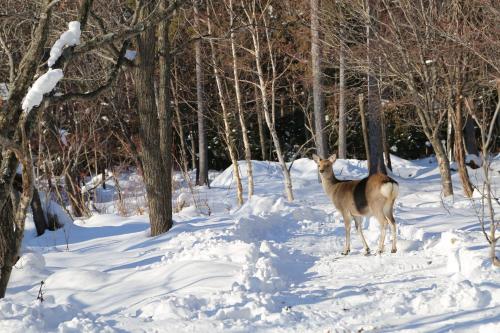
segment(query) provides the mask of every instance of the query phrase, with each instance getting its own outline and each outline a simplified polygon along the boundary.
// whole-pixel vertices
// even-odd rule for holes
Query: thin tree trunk
[[[465,163],[465,150],[463,140],[463,134],[462,130],[463,126],[462,109],[462,103],[459,99],[456,103],[455,110],[450,110],[450,113],[455,111],[454,122],[454,137],[455,159],[457,163],[460,179],[463,187],[464,193],[466,197],[471,198],[473,193],[473,189],[469,177],[466,164]]]
[[[346,138],[347,134],[346,129],[345,99],[345,58],[343,45],[340,46],[339,67],[339,110],[338,117],[339,121],[338,136],[338,154],[340,159],[344,159],[347,157],[346,142]]]
[[[196,151],[196,146],[195,133],[192,129],[190,132],[191,141],[190,139],[191,145],[191,158],[192,168],[196,168],[197,164]],[[196,177],[196,183],[199,183],[199,168],[197,168]]]
[[[382,144],[384,152],[385,160],[386,165],[388,169],[392,171],[392,166],[390,154],[389,146],[386,133],[386,125],[384,111],[382,108],[381,113],[381,122],[382,140]]]
[[[205,109],[204,102],[203,73],[203,69],[201,44],[201,40],[200,38],[195,41],[196,75],[197,99],[197,108],[198,130],[198,147],[199,151],[198,156],[198,167],[199,177],[197,183],[199,185],[209,185],[208,172],[208,149],[207,136],[205,126]],[[200,29],[200,25],[199,23],[197,1],[193,2],[195,17],[195,27],[199,33]]]
[[[262,160],[267,160],[266,147],[266,140],[263,123],[262,114],[262,107],[261,100],[258,94],[259,94],[257,87],[255,87],[256,110],[259,135],[260,146],[261,152],[261,156]]]
[[[223,118],[225,139],[233,168],[233,173],[236,183],[238,205],[239,203],[240,207],[243,203],[243,191],[239,169],[237,155],[233,139],[232,130],[233,129],[230,123],[229,116],[224,96],[224,93],[222,85],[222,79],[218,67],[213,39],[209,40],[211,52],[212,64],[218,92],[220,104],[222,109],[222,114]],[[211,23],[208,12],[207,24],[209,36],[211,33]]]
[[[454,160],[453,149],[454,145],[453,138],[453,122],[452,117],[453,119],[452,112],[453,112],[450,108],[447,113],[447,138],[446,142],[447,146],[446,145],[447,155],[450,162]]]
[[[311,12],[311,57],[313,80],[313,98],[314,108],[315,130],[315,141],[317,154],[322,158],[327,158],[328,152],[328,145],[325,127],[324,97],[322,89],[322,79],[323,75],[321,67],[321,50],[319,36],[319,31],[320,27],[319,20],[319,0],[310,0]]]
[[[185,136],[184,129],[182,121],[180,109],[179,102],[177,95],[177,91],[172,81],[171,84],[172,96],[174,103],[174,107],[176,119],[178,136],[179,138],[180,146],[181,164],[182,170],[187,176],[188,172],[188,162],[186,150]]]
[[[230,39],[231,43],[231,47],[233,62],[233,73],[237,106],[239,121],[241,128],[244,147],[245,154],[245,158],[247,165],[248,187],[248,200],[253,196],[254,190],[253,169],[251,157],[251,148],[250,141],[248,136],[248,132],[243,112],[242,102],[239,77],[238,70],[237,55],[236,51],[234,30],[231,28]],[[230,23],[230,27],[232,27],[234,18],[233,15],[233,11],[232,0],[229,0]]]
[[[269,31],[264,17],[263,19],[268,47],[269,48],[272,71],[271,92],[271,100],[269,103],[266,89],[267,85],[264,78],[264,74],[261,62],[261,55],[260,42],[258,32],[254,25],[251,32],[254,49],[255,64],[259,81],[259,87],[261,94],[262,104],[265,121],[270,132],[278,159],[280,165],[285,179],[285,192],[288,200],[293,201],[294,200],[291,177],[284,158],[277,132],[276,132],[274,119],[275,91],[276,69],[270,42]],[[257,15],[254,9],[249,18],[255,25]],[[271,103],[271,113],[269,109]]]
[[[380,172],[386,174],[386,168],[384,164],[382,142],[381,117],[380,97],[378,91],[377,79],[372,70],[372,66],[373,58],[371,45],[373,36],[373,24],[371,20],[372,12],[372,4],[373,0],[367,0],[368,20],[366,28],[367,34],[367,61],[368,65],[367,82],[367,86],[368,90],[367,95],[367,118],[369,141],[369,173],[372,174]]]
[[[361,122],[362,126],[362,131],[364,143],[368,170],[370,170],[370,158],[369,160],[370,153],[370,149],[368,135],[368,130],[366,122],[366,118],[364,108],[364,98],[363,94],[359,94],[358,97],[358,101],[360,113]]]

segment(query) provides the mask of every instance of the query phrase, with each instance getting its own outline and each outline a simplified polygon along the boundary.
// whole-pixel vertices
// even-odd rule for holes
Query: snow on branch
[[[45,94],[49,94],[63,77],[63,71],[60,69],[53,69],[51,68],[57,61],[61,55],[65,47],[74,46],[80,43],[80,37],[81,33],[80,28],[80,22],[76,21],[68,22],[68,30],[61,34],[60,38],[55,42],[51,49],[48,63],[49,69],[46,73],[39,77],[28,91],[22,102],[22,108],[25,113],[29,113],[32,108],[39,106],[42,101]]]
[[[52,69],[50,68],[47,72],[38,78],[33,85],[28,91],[26,95],[23,100],[22,106],[23,112],[29,113],[33,107],[39,106],[43,99],[43,95],[50,93],[54,89],[57,84],[63,77],[63,73],[61,69]]]
[[[67,31],[61,34],[60,38],[56,41],[52,47],[50,52],[50,56],[48,60],[48,66],[51,67],[55,64],[61,55],[65,47],[78,45],[80,42],[80,37],[81,33],[80,28],[80,22],[76,21],[71,21],[73,22],[69,22]]]

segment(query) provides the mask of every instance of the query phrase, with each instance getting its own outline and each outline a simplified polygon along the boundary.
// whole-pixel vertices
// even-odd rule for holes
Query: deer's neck
[[[330,175],[326,176],[321,175],[322,184],[324,189],[326,193],[330,193],[332,191],[336,184],[340,183],[340,182],[335,176],[333,172]]]

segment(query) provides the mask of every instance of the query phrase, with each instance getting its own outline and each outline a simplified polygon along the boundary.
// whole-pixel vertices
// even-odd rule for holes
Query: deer
[[[382,173],[376,173],[359,180],[340,180],[336,178],[332,167],[336,160],[336,154],[332,155],[327,159],[322,159],[314,153],[312,158],[318,166],[323,189],[336,208],[342,215],[345,227],[345,244],[342,255],[348,255],[350,252],[350,238],[351,220],[354,219],[356,228],[362,240],[366,256],[370,254],[370,249],[364,237],[362,229],[362,223],[363,217],[367,217],[374,216],[380,224],[381,231],[379,239],[378,252],[381,255],[384,251],[384,246],[387,224],[390,225],[392,233],[392,246],[391,253],[397,253],[396,238],[396,222],[393,213],[393,207],[397,196],[399,192],[399,185],[395,180]]]

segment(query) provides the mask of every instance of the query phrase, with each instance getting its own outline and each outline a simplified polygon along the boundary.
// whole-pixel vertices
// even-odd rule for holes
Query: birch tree
[[[276,81],[278,77],[270,33],[269,24],[266,14],[269,8],[269,3],[262,4],[256,0],[249,2],[243,1],[241,3],[246,16],[248,29],[252,39],[253,47],[251,51],[254,58],[258,81],[258,86],[260,93],[262,108],[266,124],[269,130],[278,160],[284,176],[285,186],[285,191],[288,201],[294,201],[291,176],[286,164],[275,125],[275,89]],[[266,44],[268,51],[271,70],[271,76],[270,80],[266,80],[262,60],[261,35],[260,26],[262,26]]]

